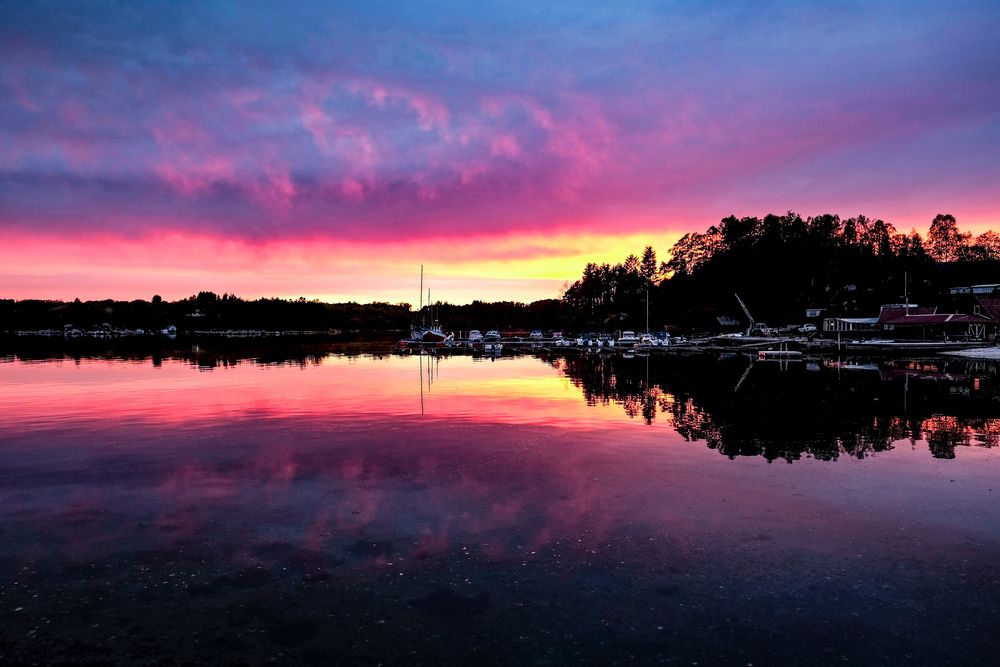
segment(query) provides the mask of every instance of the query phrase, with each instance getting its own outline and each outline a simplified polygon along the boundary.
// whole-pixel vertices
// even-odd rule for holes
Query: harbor
[[[394,349],[399,353],[429,352],[437,354],[528,353],[540,351],[586,354],[649,355],[679,355],[733,353],[756,355],[762,358],[835,357],[844,354],[859,356],[900,356],[936,354],[997,348],[996,343],[984,341],[916,341],[873,339],[832,339],[805,337],[733,337],[724,335],[675,341],[663,337],[652,343],[621,343],[619,338],[608,336],[527,338],[513,334],[491,343],[485,343],[480,339],[457,338],[427,343],[401,340]]]

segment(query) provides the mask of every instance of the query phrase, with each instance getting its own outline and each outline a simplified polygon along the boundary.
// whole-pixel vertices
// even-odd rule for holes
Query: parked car
[[[804,324],[798,328],[798,333],[814,333],[817,331],[817,327],[813,324]]]

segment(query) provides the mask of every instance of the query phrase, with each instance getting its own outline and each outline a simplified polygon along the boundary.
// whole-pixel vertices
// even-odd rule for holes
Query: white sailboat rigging
[[[418,343],[435,344],[445,343],[453,338],[453,334],[446,334],[439,323],[433,318],[433,309],[430,298],[430,291],[428,288],[427,297],[428,308],[430,309],[431,323],[427,323],[423,308],[423,265],[421,265],[420,276],[420,306],[421,320],[419,324],[414,323],[411,327],[411,335],[410,342]]]

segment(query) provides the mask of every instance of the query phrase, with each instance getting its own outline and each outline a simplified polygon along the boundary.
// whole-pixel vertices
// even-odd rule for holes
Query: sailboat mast
[[[424,268],[421,264],[420,271],[420,297],[419,295],[420,304],[419,309],[421,314],[422,324],[424,319],[422,310],[423,304],[423,274]]]
[[[647,288],[646,293],[646,324],[645,331],[648,335],[649,333],[649,294]]]
[[[909,304],[907,284],[908,280],[908,272],[904,271],[904,295],[905,311],[905,315],[908,316],[909,314]]]

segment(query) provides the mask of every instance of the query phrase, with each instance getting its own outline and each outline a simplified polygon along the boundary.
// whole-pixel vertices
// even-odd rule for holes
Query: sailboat
[[[433,308],[430,299],[430,291],[428,288],[427,297],[428,305],[431,311],[430,315],[432,320],[430,325],[427,324],[423,313],[423,265],[421,265],[420,280],[420,302],[421,322],[418,324],[414,323],[411,327],[411,337],[408,342],[412,343],[429,344],[443,344],[453,339],[453,334],[446,334],[442,329],[440,323],[433,319]]]

